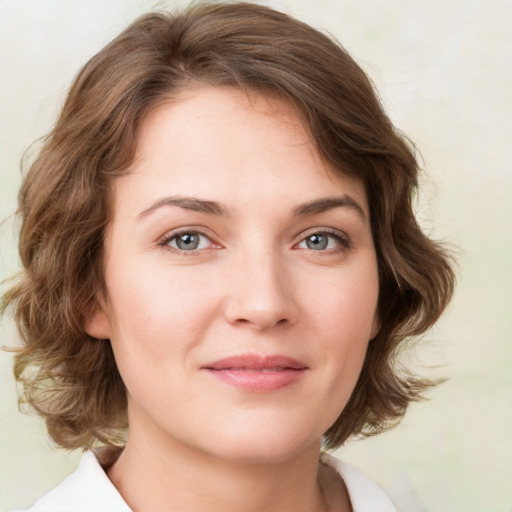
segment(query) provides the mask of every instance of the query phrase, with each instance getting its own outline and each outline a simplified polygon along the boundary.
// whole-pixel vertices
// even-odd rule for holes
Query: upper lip
[[[299,370],[306,369],[308,366],[297,360],[287,356],[281,355],[269,355],[263,356],[251,354],[244,354],[221,359],[201,365],[203,369],[222,370],[236,369],[241,370],[252,370],[279,369],[288,369]]]

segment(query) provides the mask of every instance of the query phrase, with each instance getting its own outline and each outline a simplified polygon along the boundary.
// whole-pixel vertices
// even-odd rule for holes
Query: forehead
[[[248,93],[232,87],[197,88],[170,102],[160,105],[149,112],[142,123],[134,159],[126,175],[114,182],[114,195],[117,203],[128,198],[131,205],[143,200],[154,200],[161,194],[176,194],[205,198],[221,202],[247,206],[259,202],[286,204],[299,196],[302,201],[337,193],[349,193],[356,196],[366,210],[366,195],[361,181],[329,166],[322,159],[295,106],[282,98],[253,92]]]

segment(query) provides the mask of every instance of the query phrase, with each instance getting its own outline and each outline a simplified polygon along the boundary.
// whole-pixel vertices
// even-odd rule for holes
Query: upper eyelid
[[[193,233],[197,234],[202,235],[208,238],[212,238],[212,236],[209,229],[203,226],[198,226],[190,225],[192,226],[187,226],[171,229],[165,232],[159,239],[167,238],[171,238],[185,233]]]
[[[297,237],[298,241],[302,241],[309,236],[316,234],[323,234],[341,238],[347,241],[351,240],[350,239],[349,235],[344,231],[337,228],[321,227],[314,227],[304,231]]]
[[[314,227],[303,230],[299,236],[307,236],[310,234],[320,233],[333,234],[338,234],[342,236],[347,236],[345,232],[342,230],[338,228],[329,227],[323,226],[314,226]]]

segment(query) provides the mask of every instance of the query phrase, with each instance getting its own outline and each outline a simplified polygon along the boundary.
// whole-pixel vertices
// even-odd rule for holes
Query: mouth
[[[249,392],[270,392],[279,390],[297,382],[302,378],[308,369],[307,365],[295,359],[283,355],[261,356],[250,354],[226,358],[205,364],[201,368],[224,383]]]

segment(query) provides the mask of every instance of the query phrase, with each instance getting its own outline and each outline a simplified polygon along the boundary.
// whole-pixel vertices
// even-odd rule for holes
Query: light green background
[[[349,444],[337,454],[356,465],[386,488],[402,512],[512,512],[512,168],[512,1],[500,0],[289,0],[270,3],[334,34],[372,77],[394,122],[414,140],[424,157],[423,191],[418,201],[418,211],[424,227],[437,238],[446,239],[459,246],[459,280],[457,293],[445,317],[409,357],[411,364],[436,367],[425,374],[449,376],[449,381],[430,393],[431,401],[413,405],[398,428],[377,438]],[[139,14],[157,4],[146,0],[0,0],[0,219],[14,212],[20,179],[19,162],[24,149],[49,129],[74,73],[82,63]],[[0,353],[0,509],[28,505],[75,467],[79,455],[54,451],[39,420],[18,415],[9,353]],[[0,280],[17,269],[15,223],[9,219],[0,229]],[[14,327],[6,319],[1,326],[1,344],[13,343]]]

